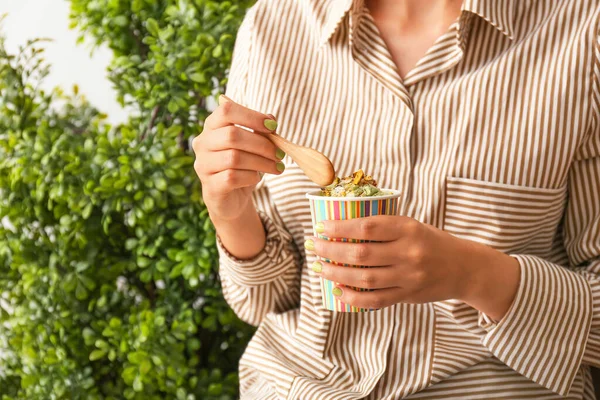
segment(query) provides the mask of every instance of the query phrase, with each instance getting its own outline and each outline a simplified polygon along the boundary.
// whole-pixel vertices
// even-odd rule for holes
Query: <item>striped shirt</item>
[[[241,398],[246,399],[559,399],[594,399],[590,366],[600,367],[600,44],[599,40],[600,0],[464,0],[460,16],[402,80],[367,8],[361,0],[260,0],[249,12],[238,34],[227,94],[242,105],[278,116],[279,133],[294,142],[315,148],[329,156],[342,177],[361,167],[384,187],[402,190],[400,212],[465,239],[483,243],[517,258],[522,277],[514,303],[500,322],[457,300],[423,304],[399,304],[368,313],[333,313],[323,308],[318,277],[307,267],[316,259],[303,251],[304,238],[312,235],[309,205],[304,194],[316,188],[288,156],[282,176],[266,175],[253,195],[267,233],[266,248],[252,260],[236,260],[220,245],[220,272],[225,298],[241,319],[259,327],[239,363]]]

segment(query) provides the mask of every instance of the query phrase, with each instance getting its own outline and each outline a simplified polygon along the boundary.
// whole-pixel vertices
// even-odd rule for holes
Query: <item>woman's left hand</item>
[[[305,247],[320,257],[344,264],[367,266],[373,268],[354,268],[318,261],[312,264],[313,271],[330,280],[345,285],[339,298],[342,302],[364,308],[380,308],[399,303],[423,303],[453,299],[461,300],[497,320],[501,319],[511,305],[518,287],[520,272],[516,259],[482,244],[458,238],[432,226],[424,224],[408,217],[396,216],[375,216],[341,221],[324,221],[316,227],[319,233],[329,238],[345,238],[373,241],[362,243],[330,241],[313,237],[306,240]],[[348,286],[375,290],[363,292],[353,290]]]

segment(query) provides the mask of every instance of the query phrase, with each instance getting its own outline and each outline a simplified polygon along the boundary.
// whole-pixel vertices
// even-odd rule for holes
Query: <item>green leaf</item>
[[[144,257],[138,257],[137,261],[137,265],[141,268],[145,268],[149,266],[152,262],[152,260],[148,258]]]
[[[106,355],[107,351],[108,350],[103,349],[99,349],[91,352],[89,356],[90,361],[94,361],[104,357]]]
[[[151,281],[153,276],[152,270],[145,270],[140,273],[140,280],[145,283],[147,283]]]
[[[234,40],[233,39],[233,35],[229,34],[223,34],[220,38],[220,43],[223,43]]]
[[[162,73],[165,69],[164,63],[158,62],[154,65],[154,72],[158,74]]]
[[[184,227],[179,229],[174,233],[173,238],[177,240],[184,240],[188,238],[189,236],[189,234],[187,228]]]
[[[93,208],[93,204],[92,203],[88,203],[84,208],[82,211],[82,217],[87,220],[90,216]]]
[[[66,292],[71,292],[76,289],[77,283],[77,279],[75,274],[71,272],[64,281],[63,288]]]
[[[162,366],[163,364],[162,360],[158,357],[156,356],[152,356],[152,360],[155,365],[158,366]]]
[[[133,238],[130,238],[125,241],[125,247],[127,250],[131,250],[135,248],[136,247],[138,242],[137,239]]]
[[[75,297],[79,300],[85,300],[88,296],[88,292],[85,288],[83,284],[79,283],[78,283],[75,290]]]
[[[140,366],[140,371],[142,375],[146,375],[151,369],[152,368],[152,364],[147,360],[143,360]]]
[[[176,113],[179,109],[179,107],[176,101],[172,99],[168,102],[167,108],[170,113]]]
[[[198,382],[198,377],[196,376],[192,376],[189,381],[189,385],[191,388],[195,388],[197,386]]]
[[[215,58],[219,58],[221,57],[223,53],[223,49],[221,45],[220,44],[214,47],[216,48],[213,49],[212,56]]]
[[[129,22],[127,18],[127,17],[120,15],[113,19],[114,24],[118,26],[123,27],[127,26]]]
[[[212,396],[216,396],[221,394],[222,392],[222,384],[220,383],[211,383],[208,388],[208,394]]]
[[[187,344],[189,351],[193,351],[191,352],[198,350],[201,346],[200,340],[199,340],[196,338],[192,338],[187,341]]]
[[[96,282],[90,278],[84,275],[79,275],[79,278],[80,280],[86,288],[90,291],[94,290],[96,287]]]
[[[158,272],[165,273],[169,271],[171,263],[167,260],[166,259],[162,259],[156,263],[156,269]]]
[[[148,325],[147,324],[143,324],[141,327],[141,333],[143,337],[148,337],[149,333],[150,333],[150,329]]]
[[[143,390],[144,386],[140,376],[136,376],[133,383],[133,388],[136,392],[140,392]]]
[[[137,374],[138,368],[135,366],[131,366],[124,369],[121,375],[126,384],[131,385],[132,385],[135,378]]]
[[[173,279],[179,277],[181,274],[184,267],[184,266],[185,265],[180,263],[172,269],[169,275],[169,278]]]
[[[130,363],[138,365],[142,363],[141,362],[145,360],[145,358],[146,358],[144,354],[140,352],[132,352],[134,353],[129,353],[127,357]]]
[[[113,317],[110,320],[109,325],[111,328],[116,329],[120,328],[122,326],[122,322],[119,318]]]
[[[175,32],[175,31],[172,25],[169,25],[167,26],[159,32],[159,38],[164,42],[168,41],[173,35]]]
[[[90,264],[85,262],[80,262],[82,261],[75,263],[75,270],[78,272],[82,272],[86,270],[90,267]]]
[[[96,304],[98,308],[103,308],[106,304],[106,296],[100,296]]]
[[[155,204],[154,199],[153,199],[150,197],[146,197],[143,202],[142,208],[147,212],[151,212],[154,208]]]
[[[90,341],[95,337],[95,333],[91,328],[87,327],[85,327],[82,331],[82,335],[86,343]]]
[[[175,261],[180,261],[180,259],[179,255],[182,251],[179,249],[173,248],[171,248],[167,250],[167,256],[170,260]]]
[[[207,81],[206,78],[205,74],[200,72],[196,72],[189,75],[189,77],[192,81],[200,83],[204,83]]]
[[[174,138],[178,136],[182,131],[182,127],[179,125],[175,124],[168,128],[164,133],[165,136],[170,138]]]
[[[28,375],[24,375],[21,379],[21,387],[25,389],[33,385],[37,382],[37,378],[36,376]]]
[[[102,331],[102,335],[106,337],[110,337],[114,336],[114,330],[109,327],[107,327]]]
[[[159,28],[158,24],[156,20],[152,18],[150,18],[146,20],[146,27],[149,33],[156,37],[157,35],[158,37]]]
[[[87,390],[92,388],[95,384],[95,382],[93,378],[90,377],[85,379],[81,382],[82,388]]]
[[[168,191],[171,194],[175,196],[181,196],[185,195],[187,191],[186,190],[184,186],[179,184],[177,184],[175,185],[169,186]]]
[[[132,164],[132,165],[135,170],[139,172],[141,172],[143,168],[143,161],[139,158],[135,158]]]
[[[154,184],[157,189],[161,191],[165,191],[167,188],[167,182],[164,178],[160,177],[156,177],[155,179],[154,177]]]
[[[164,152],[161,150],[156,150],[151,152],[152,157],[155,163],[163,165],[166,161],[166,158]]]

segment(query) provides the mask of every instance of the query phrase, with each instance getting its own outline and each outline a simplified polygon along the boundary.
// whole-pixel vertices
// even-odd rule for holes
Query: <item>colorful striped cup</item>
[[[317,233],[314,228],[317,223],[324,220],[344,220],[379,215],[398,215],[398,199],[401,193],[394,190],[382,189],[383,191],[392,193],[391,195],[370,197],[326,197],[319,195],[320,191],[309,193],[305,196],[310,200],[310,205],[314,235],[327,240],[340,241],[348,241],[348,239],[331,239]],[[325,308],[332,311],[345,312],[359,312],[372,311],[372,309],[359,308],[342,302],[333,296],[332,291],[336,286],[344,287],[342,285],[326,279],[321,278],[321,290],[323,301]],[[364,266],[360,266],[344,264],[349,267],[365,268]],[[360,291],[367,291],[370,289],[355,288],[351,288]],[[338,265],[340,264],[324,258],[325,261]],[[357,242],[357,240],[349,239],[353,242]]]

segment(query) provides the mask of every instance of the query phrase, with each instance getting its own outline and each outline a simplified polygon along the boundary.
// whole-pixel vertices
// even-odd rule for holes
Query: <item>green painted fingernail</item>
[[[311,239],[307,239],[304,244],[304,246],[307,250],[312,251],[314,250],[314,241]]]
[[[313,263],[311,267],[314,272],[317,273],[321,273],[322,271],[322,266],[323,266],[321,262],[317,261]]]
[[[285,170],[285,166],[282,162],[278,162],[276,165],[276,169],[280,172],[283,172]]]
[[[315,231],[318,233],[323,233],[325,229],[324,226],[323,222],[318,222],[315,226]]]
[[[264,122],[264,126],[271,131],[275,131],[276,130],[278,125],[276,121],[272,119],[265,119]]]
[[[337,297],[340,297],[343,293],[342,289],[338,287],[336,287],[332,290],[332,294]]]
[[[286,153],[282,150],[278,148],[276,151],[276,158],[280,160],[282,160],[286,155]]]

